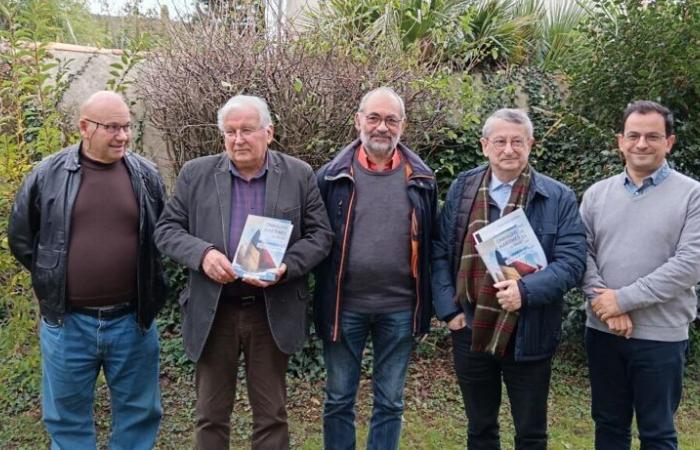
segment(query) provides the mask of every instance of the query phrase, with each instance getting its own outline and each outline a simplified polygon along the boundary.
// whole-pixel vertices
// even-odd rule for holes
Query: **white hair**
[[[261,98],[256,96],[242,95],[237,95],[232,97],[218,110],[217,117],[217,124],[220,131],[224,132],[223,124],[228,115],[234,110],[244,107],[254,107],[258,112],[260,120],[260,126],[264,128],[272,124],[271,115],[267,103]]]
[[[516,124],[524,125],[528,133],[528,137],[532,139],[534,136],[533,125],[527,114],[523,111],[519,109],[503,108],[496,111],[487,118],[482,129],[482,137],[487,139],[490,135],[492,130],[493,124],[496,120],[500,120]]]

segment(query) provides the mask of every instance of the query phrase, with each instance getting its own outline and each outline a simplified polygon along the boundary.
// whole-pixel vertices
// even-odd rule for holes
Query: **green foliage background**
[[[678,142],[669,159],[679,170],[700,179],[700,2],[692,1],[655,2],[643,7],[638,0],[593,0],[559,9],[547,15],[539,1],[429,2],[380,2],[373,0],[354,0],[345,2],[330,1],[315,17],[315,25],[293,43],[269,42],[270,46],[302,44],[314,58],[330,55],[348,62],[401,60],[401,69],[421,73],[406,86],[396,86],[411,96],[433,99],[435,110],[422,109],[414,115],[434,119],[428,133],[409,117],[409,128],[422,144],[415,147],[435,170],[443,196],[456,174],[483,162],[478,139],[483,118],[499,107],[525,106],[534,121],[537,141],[530,162],[539,170],[572,186],[580,196],[590,184],[623,169],[614,139],[625,104],[643,97],[668,105],[676,113]],[[66,37],[64,27],[56,19],[79,3],[54,1],[62,14],[33,9],[38,2],[13,0],[0,7],[0,377],[0,408],[18,412],[27,408],[37,396],[40,375],[36,327],[37,317],[27,272],[19,267],[7,250],[6,223],[15,190],[33,163],[76,138],[55,108],[67,86],[65,70],[48,58],[43,46],[30,44]],[[163,371],[175,377],[191,371],[179,339],[179,312],[173,297],[159,319]],[[315,84],[289,73],[274,89],[304,97],[294,104],[294,115],[303,120],[320,109],[337,107],[327,85]],[[290,373],[311,380],[323,377],[320,344],[315,338],[292,360]],[[221,78],[206,65],[232,58],[228,54],[210,54],[203,63],[201,86],[218,86],[220,96],[250,90],[244,76],[239,82]],[[576,290],[566,296],[565,336],[569,344],[580,347],[583,327],[582,295]],[[127,75],[142,55],[126,52],[126,59],[114,66],[110,87],[117,90],[129,83]],[[199,90],[178,90],[190,112],[205,110],[212,122],[216,112]],[[317,142],[311,134],[304,149],[321,163],[346,142]],[[169,145],[185,148],[185,159],[218,150],[207,141],[183,146],[177,133],[168,133]],[[445,338],[444,328],[419,344],[418,353],[430,356],[436,341]],[[186,281],[183,271],[170,262],[167,273],[175,292]],[[700,334],[694,325],[691,340],[691,359],[696,366],[700,355]],[[166,32],[154,50],[166,61],[173,51]],[[145,99],[151,111],[168,111],[165,97],[151,96]],[[187,110],[170,127],[186,129],[211,125],[187,122]],[[375,78],[351,80],[367,90],[383,80],[379,71]],[[353,109],[325,111],[335,117],[352,117]],[[187,33],[198,24],[195,20],[189,27],[173,26],[173,32]],[[279,147],[295,147],[283,134]],[[341,123],[348,135],[353,133],[350,120]],[[85,33],[91,31],[89,15],[85,17]],[[140,50],[141,38],[128,41]],[[52,84],[47,81],[56,70],[59,74]],[[312,128],[316,134],[323,123]],[[252,49],[264,55],[261,47]]]

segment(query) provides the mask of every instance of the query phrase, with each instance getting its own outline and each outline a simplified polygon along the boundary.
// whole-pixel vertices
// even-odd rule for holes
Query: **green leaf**
[[[301,92],[303,88],[303,84],[301,80],[299,78],[295,78],[293,84],[293,88],[295,92],[299,93]]]

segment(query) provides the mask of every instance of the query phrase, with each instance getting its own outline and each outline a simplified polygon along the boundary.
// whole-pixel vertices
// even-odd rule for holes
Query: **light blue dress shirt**
[[[489,193],[490,197],[494,200],[502,213],[503,210],[507,204],[511,194],[512,188],[517,178],[509,182],[505,183],[501,181],[492,173],[490,182],[489,187]]]
[[[652,187],[657,186],[665,179],[666,179],[672,170],[669,166],[666,160],[664,160],[663,164],[653,173],[644,179],[639,187],[635,185],[635,184],[629,176],[626,168],[624,171],[624,184],[626,189],[634,196],[638,196],[642,194]]]

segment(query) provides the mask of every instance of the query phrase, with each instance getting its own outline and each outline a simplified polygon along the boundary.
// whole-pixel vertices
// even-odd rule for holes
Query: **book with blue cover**
[[[237,276],[258,279],[264,281],[274,281],[278,270],[281,264],[287,248],[293,227],[291,221],[252,215],[248,215],[233,261],[233,269]]]

